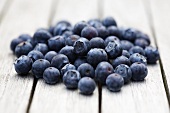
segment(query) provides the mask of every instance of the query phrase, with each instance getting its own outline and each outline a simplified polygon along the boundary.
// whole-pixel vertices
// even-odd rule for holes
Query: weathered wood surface
[[[2,15],[2,11],[6,8],[5,7],[7,4],[7,0],[1,0],[0,3],[0,19]]]
[[[150,4],[150,13],[149,13],[152,18],[150,18],[152,22],[151,24],[155,34],[156,42],[157,40],[157,45],[160,51],[161,61],[162,61],[163,75],[165,81],[166,87],[168,93],[167,94],[170,101],[170,98],[170,79],[170,60],[170,29],[169,31],[170,25],[170,12],[169,14],[170,8],[170,1],[168,0],[150,0],[150,3],[148,0],[147,3]]]
[[[158,65],[149,65],[149,73],[145,81],[139,83],[133,82],[123,87],[121,92],[117,93],[112,93],[110,92],[105,88],[102,89],[102,112],[105,113],[110,113],[115,111],[115,113],[128,113],[126,112],[135,113],[146,113],[144,112],[153,113],[169,113],[169,108],[167,99],[162,79],[161,72],[159,67],[159,63],[156,64]],[[138,28],[140,30],[141,30],[146,33],[151,37],[152,41],[152,45],[154,45],[153,36],[150,29],[149,25],[148,20],[142,0],[125,0],[127,1],[121,0],[105,0],[103,1],[104,7],[103,16],[111,15],[115,17],[115,18],[118,22],[118,25],[122,26]],[[156,6],[159,7],[161,6]]]
[[[47,27],[48,20],[51,7],[51,0],[42,0],[30,0],[15,0],[11,6],[6,13],[5,16],[1,22],[2,22],[0,26],[0,40],[1,38],[0,45],[0,96],[0,112],[3,113],[24,113],[26,112],[29,101],[30,96],[33,83],[33,78],[31,75],[27,77],[22,77],[18,76],[14,70],[13,65],[13,63],[15,58],[11,51],[9,47],[11,40],[16,37],[20,34],[23,33],[27,33],[31,34],[39,27]]]
[[[37,109],[39,113],[48,113],[46,112],[54,113],[58,112],[59,113],[66,113],[70,112],[75,113],[97,113],[98,111],[98,89],[96,88],[93,95],[89,96],[85,96],[81,94],[80,94],[78,90],[74,90],[74,91],[66,89],[66,88],[63,83],[54,85],[55,86],[45,84],[43,80],[39,80],[36,87],[35,92],[30,110],[30,113],[37,113]],[[63,19],[68,20],[74,24],[79,21],[86,20],[88,19],[97,17],[97,0],[91,0],[89,3],[89,0],[84,0],[82,1],[78,0],[58,0],[56,6],[56,10],[54,18],[52,23],[54,24],[58,21]],[[76,5],[70,5],[72,4],[78,4]]]

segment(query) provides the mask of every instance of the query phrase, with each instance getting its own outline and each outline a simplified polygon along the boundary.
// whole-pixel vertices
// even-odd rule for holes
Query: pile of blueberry
[[[150,40],[147,34],[145,34],[138,30],[133,28],[128,28],[118,27],[116,21],[111,17],[107,17],[102,20],[96,19],[92,19],[86,22],[85,21],[81,21],[77,23],[73,26],[67,21],[61,21],[56,24],[48,29],[41,28],[36,31],[33,36],[26,34],[22,34],[17,38],[12,40],[10,47],[13,52],[18,58],[14,64],[16,72],[20,75],[27,75],[31,71],[33,75],[37,78],[43,78],[47,84],[55,84],[62,81],[68,89],[74,89],[78,88],[82,94],[88,95],[93,93],[96,86],[96,82],[102,85],[106,85],[109,90],[115,92],[119,91],[124,84],[128,84],[131,80],[136,81],[142,81],[146,77],[148,73],[147,64],[155,64],[159,58],[159,54],[158,50],[154,47],[150,46]]]

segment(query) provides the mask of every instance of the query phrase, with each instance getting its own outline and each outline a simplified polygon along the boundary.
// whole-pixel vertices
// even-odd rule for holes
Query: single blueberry
[[[82,31],[84,27],[88,26],[88,25],[85,21],[81,21],[77,23],[76,23],[74,27],[73,28],[74,35],[75,34],[80,36],[81,35],[81,31]]]
[[[53,32],[55,27],[54,26],[50,26],[48,30],[52,36],[54,35]]]
[[[123,30],[122,30],[121,34],[121,38],[125,40],[127,40],[133,42],[134,42],[137,37],[137,30],[132,28],[128,28]]]
[[[45,43],[39,43],[35,46],[34,50],[41,51],[39,52],[43,53],[44,56],[49,50],[48,47]]]
[[[72,31],[65,31],[62,35],[64,38],[65,39],[74,34],[73,33]]]
[[[136,62],[139,62],[144,64],[147,65],[147,61],[145,57],[142,55],[138,53],[135,53],[131,55],[129,59],[131,63],[132,64]]]
[[[136,39],[143,39],[147,41],[150,46],[150,44],[151,42],[149,36],[148,35],[143,33],[139,31],[138,30],[136,37]]]
[[[32,59],[27,56],[23,55],[21,56],[16,60],[14,64],[15,70],[19,75],[23,75],[28,74],[32,67],[32,63],[33,63]]]
[[[53,34],[54,36],[61,35],[66,31],[71,31],[72,29],[72,27],[67,25],[68,24],[62,23],[60,23],[55,26],[54,27]]]
[[[134,43],[136,46],[140,46],[140,47],[144,48],[150,45],[149,44],[145,39],[139,38],[141,39],[136,39]]]
[[[131,65],[130,61],[127,57],[123,56],[121,56],[117,57],[117,58],[113,60],[112,65],[115,69],[118,65],[122,64],[125,64],[129,66]]]
[[[41,30],[38,30],[34,33],[33,38],[34,39],[36,43],[47,43],[48,39],[50,39],[52,36],[49,31],[48,31],[44,29],[39,29]]]
[[[41,52],[36,50],[33,50],[29,52],[27,56],[29,57],[34,61],[38,60],[39,59],[43,59],[44,57],[44,56]]]
[[[87,63],[87,61],[86,57],[79,57],[75,60],[74,65],[77,69],[81,64],[86,63]]]
[[[130,53],[126,50],[123,50],[122,52],[122,56],[124,56],[128,58],[130,57]]]
[[[64,24],[68,26],[71,26],[71,23],[69,21],[65,20],[60,20],[62,21],[57,22],[56,26],[60,24]]]
[[[93,93],[96,87],[96,83],[95,82],[92,78],[88,77],[85,77],[81,78],[78,84],[78,89],[81,91],[79,92],[85,95],[89,95]]]
[[[81,37],[86,37],[84,38],[90,39],[94,37],[97,37],[98,36],[98,32],[97,32],[96,28],[90,26],[86,26],[86,28],[85,26],[81,32]]]
[[[59,54],[55,56],[54,56],[51,62],[51,66],[55,67],[60,70],[62,67],[69,63],[69,60],[67,56],[63,54]]]
[[[103,61],[107,61],[108,59],[107,53],[106,53],[104,49],[95,48],[93,49],[92,49],[88,52],[87,57],[87,62],[93,66],[94,67],[96,67],[99,63]]]
[[[76,67],[74,65],[70,64],[66,64],[61,70],[61,72],[62,78],[64,74],[69,70],[76,70]]]
[[[55,84],[59,82],[60,80],[60,74],[59,70],[53,67],[49,67],[46,69],[45,70],[43,74],[43,78],[47,84]]]
[[[126,50],[128,51],[135,45],[129,41],[125,40],[121,40],[120,43],[123,50]]]
[[[123,77],[125,83],[131,82],[130,81],[132,76],[132,72],[129,66],[124,64],[122,64],[118,65],[115,69],[115,73],[117,73]]]
[[[74,45],[75,41],[76,41],[81,37],[77,35],[70,35],[69,37],[65,38],[65,45],[72,46]]]
[[[114,36],[119,37],[120,35],[119,29],[115,26],[111,26],[107,28],[109,35],[110,36]]]
[[[19,44],[18,44],[15,49],[15,54],[18,58],[19,57],[22,55],[27,55],[33,48],[33,46],[28,42],[23,42]]]
[[[110,91],[115,92],[116,92],[120,91],[122,87],[124,84],[124,80],[122,76],[116,73],[112,73],[114,74],[111,74],[107,77],[106,82],[107,87]]]
[[[129,52],[131,55],[135,53],[138,53],[144,56],[145,54],[145,53],[144,49],[138,46],[136,46],[132,47],[129,51]]]
[[[98,36],[104,39],[108,36],[109,36],[109,33],[107,29],[105,28],[107,27],[102,26],[97,28],[96,27],[98,34]]]
[[[89,64],[88,63],[84,63],[82,64],[78,67],[77,72],[78,70],[82,78],[83,77],[89,77],[94,78],[95,74],[94,68]]]
[[[16,46],[22,42],[24,41],[22,40],[17,38],[15,39],[14,39],[11,41],[10,48],[14,53],[15,51]]]
[[[117,26],[117,24],[114,18],[112,17],[107,17],[102,20],[102,24],[107,27],[112,26]]]
[[[105,46],[107,46],[109,42],[113,42],[120,43],[120,40],[115,36],[108,36],[105,40]]]
[[[44,57],[44,59],[48,60],[50,63],[52,59],[54,59],[52,58],[58,54],[54,51],[50,51],[46,53]]]
[[[50,62],[44,59],[39,59],[35,61],[32,66],[32,71],[33,75],[37,78],[42,78],[43,76],[44,70],[49,67],[50,67]]]
[[[106,84],[106,79],[108,76],[110,74],[114,72],[114,70],[112,66],[112,65],[107,62],[100,62],[97,66],[95,72],[95,79],[100,83],[104,85]]]
[[[26,41],[32,39],[32,37],[28,34],[23,34],[18,37],[18,38],[24,41]]]
[[[140,81],[145,80],[143,79],[147,76],[148,72],[147,66],[142,63],[138,62],[134,63],[130,66],[130,68],[132,72],[132,80],[136,81]]]
[[[76,89],[78,87],[78,83],[81,78],[81,76],[79,72],[75,70],[69,70],[64,74],[63,78],[63,82],[68,89]]]
[[[94,37],[96,38],[92,38],[90,41],[91,48],[100,48],[104,49],[105,48],[105,44],[103,39],[99,37]]]

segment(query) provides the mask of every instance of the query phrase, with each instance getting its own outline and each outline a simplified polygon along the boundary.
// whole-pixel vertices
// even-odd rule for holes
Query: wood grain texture
[[[161,73],[158,62],[157,65],[150,65],[148,66],[149,72],[147,77],[146,77],[145,81],[141,82],[133,82],[129,84],[124,86],[121,91],[117,93],[113,93],[109,91],[105,88],[102,89],[102,109],[103,113],[110,113],[114,111],[116,113],[127,113],[127,111],[131,113],[169,113],[169,108],[163,83]],[[149,25],[144,8],[142,1],[138,0],[104,0],[104,10],[103,14],[104,16],[108,16],[109,15],[114,16],[117,21],[119,26],[132,27],[137,28],[148,34],[151,38],[152,42],[152,45],[154,45],[153,37],[150,30]]]
[[[25,113],[27,108],[33,83],[33,78],[31,75],[26,77],[22,77],[18,76],[14,70],[13,63],[15,58],[11,51],[10,50],[9,46],[12,39],[16,37],[22,33],[28,33],[32,34],[38,27],[47,27],[47,25],[50,9],[51,4],[51,0],[21,0],[15,0],[15,1],[11,6],[9,10],[4,17],[0,26],[0,40],[1,38],[0,45],[0,75],[0,112],[3,113]]]
[[[152,18],[150,18],[152,22],[152,26],[154,31],[157,42],[158,47],[160,51],[161,59],[163,66],[163,70],[166,77],[166,81],[168,86],[168,88],[170,88],[170,68],[169,70],[170,64],[170,59],[169,61],[170,55],[170,37],[170,31],[169,33],[170,24],[169,19],[170,21],[170,12],[169,14],[170,8],[170,1],[168,0],[148,0],[150,1],[146,1],[150,6],[151,11],[150,12],[150,16],[152,16]],[[170,99],[170,92],[168,92],[168,96]]]
[[[48,113],[46,112],[53,113],[57,113],[55,112],[62,113],[70,113],[68,112],[75,113],[97,113],[98,111],[98,89],[96,88],[92,96],[85,96],[80,94],[78,90],[74,90],[74,91],[66,89],[66,88],[63,83],[57,84],[53,86],[48,86],[50,85],[45,84],[43,80],[39,80],[37,84],[32,104],[30,109],[30,113],[37,113],[37,109],[40,113]],[[79,1],[81,0],[60,0],[56,3],[59,3],[55,6],[57,7],[55,15],[53,20],[53,24],[55,24],[58,20],[65,19],[70,21],[73,23],[75,23],[79,21],[97,17],[97,0],[91,0],[90,2],[87,0]]]

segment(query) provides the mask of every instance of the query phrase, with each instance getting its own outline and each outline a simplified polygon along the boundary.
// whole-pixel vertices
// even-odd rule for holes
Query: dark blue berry
[[[87,61],[86,57],[79,57],[75,60],[74,65],[77,69],[81,64],[86,63],[87,63]]]
[[[131,64],[137,62],[143,63],[143,64],[147,65],[147,61],[145,57],[142,55],[138,53],[135,53],[131,55],[129,59],[131,63]]]
[[[116,73],[112,73],[114,74],[111,74],[107,77],[106,82],[107,87],[110,91],[115,92],[116,92],[120,91],[122,87],[124,84],[124,80],[122,76]]]
[[[132,28],[128,28],[123,30],[122,30],[121,34],[121,38],[125,40],[127,40],[133,42],[134,42],[137,37],[137,30]]]
[[[73,48],[74,46],[74,50],[73,50],[75,54],[79,55],[80,56],[86,55],[87,53],[90,49],[90,44],[89,40],[88,40],[85,38],[80,38],[74,43]]]
[[[142,39],[136,39],[134,43],[136,46],[140,46],[140,47],[144,48],[148,46],[149,46],[149,44],[146,40],[141,38]]]
[[[144,79],[147,75],[148,74],[148,70],[146,66],[147,65],[142,64],[144,63],[137,62],[135,63],[133,63],[130,67],[130,68],[132,72],[132,80],[136,81],[140,81],[144,80]]]
[[[147,41],[150,46],[150,44],[151,42],[149,36],[148,35],[143,33],[139,31],[138,30],[136,37],[136,39],[143,39]]]
[[[109,42],[105,49],[105,50],[107,53],[109,57],[109,58],[113,58],[113,59],[121,55],[122,53],[122,49],[120,44],[115,42]]]
[[[99,28],[103,26],[101,22],[96,20],[94,20],[89,22],[88,22],[90,26],[94,27],[95,28]]]
[[[58,52],[59,50],[65,46],[65,41],[63,36],[56,36],[54,37],[49,39],[48,41],[48,45],[51,51],[52,50]]]
[[[56,25],[56,26],[60,24],[64,24],[68,26],[71,26],[71,23],[68,21],[66,20],[63,20],[59,21]]]
[[[102,24],[107,27],[112,26],[117,26],[117,24],[114,18],[112,17],[107,17],[102,20]]]
[[[70,64],[66,64],[61,70],[61,74],[62,76],[69,70],[76,70],[76,67],[74,65]]]
[[[81,35],[81,31],[82,31],[84,27],[88,26],[88,25],[85,21],[81,21],[77,23],[76,23],[73,29],[74,34],[81,36],[79,35]]]
[[[95,79],[100,83],[104,85],[105,83],[106,85],[106,79],[108,76],[110,74],[114,72],[114,70],[112,66],[112,65],[107,62],[100,62],[97,66],[95,72]]]
[[[22,55],[27,55],[33,48],[33,46],[28,42],[23,42],[19,44],[18,44],[15,49],[15,54],[18,58],[19,57]]]
[[[77,72],[78,70],[82,78],[83,77],[89,77],[94,78],[95,74],[94,68],[89,64],[88,63],[84,63],[82,64],[78,67]]]
[[[69,37],[65,38],[65,45],[72,46],[74,45],[75,41],[76,41],[81,37],[77,35],[70,35]]]
[[[44,70],[49,67],[50,67],[50,62],[44,59],[41,59],[37,60],[33,63],[32,67],[32,71],[33,75],[37,78],[42,78],[43,76]]]
[[[132,76],[132,72],[129,66],[124,64],[122,64],[118,65],[115,69],[115,73],[117,73],[123,77],[125,83],[131,82],[130,81]]]
[[[145,53],[144,49],[138,46],[136,46],[132,47],[129,51],[129,52],[131,55],[135,53],[138,53],[144,56],[145,54]]]
[[[18,38],[24,41],[30,40],[32,37],[28,34],[23,34],[18,37]]]
[[[49,33],[51,32],[48,32],[48,31],[44,29],[39,29],[41,30],[38,30],[34,33],[33,38],[36,43],[47,43],[48,39],[49,39],[53,36]]]
[[[51,66],[55,67],[60,70],[62,67],[69,63],[69,60],[67,56],[63,54],[59,54],[55,56],[54,56],[51,62]]]
[[[52,59],[54,59],[52,58],[58,54],[54,51],[50,51],[46,53],[44,57],[44,59],[48,60],[50,63]]]
[[[120,43],[123,50],[126,50],[128,51],[135,45],[129,41],[125,40],[121,40]]]
[[[109,36],[114,36],[119,37],[120,35],[119,29],[115,26],[109,26],[111,27],[107,27],[109,28],[107,29],[109,34]]]
[[[131,64],[129,59],[127,57],[123,56],[121,56],[117,57],[117,58],[113,60],[112,65],[115,69],[118,65],[122,64],[125,64],[129,66],[131,65],[129,64]]]
[[[120,43],[120,40],[115,36],[110,36],[106,38],[105,41],[105,46],[107,46],[109,42],[113,42]]]
[[[27,56],[29,57],[34,61],[38,60],[39,59],[43,59],[44,57],[44,56],[41,52],[36,50],[33,50],[29,52]]]
[[[35,50],[39,51],[45,55],[49,50],[47,45],[44,43],[39,43],[35,46],[34,50]]]
[[[109,36],[109,33],[107,29],[105,28],[107,27],[102,26],[97,28],[96,27],[98,34],[98,36],[104,39],[108,36]]]
[[[71,31],[72,30],[71,26],[66,25],[68,24],[62,23],[58,23],[60,24],[57,24],[54,28],[53,32],[54,36],[61,35],[66,31]]]
[[[81,37],[86,37],[84,38],[90,39],[94,37],[97,37],[98,36],[98,32],[97,31],[94,27],[88,26],[86,28],[85,26],[81,32]]]
[[[22,40],[17,38],[15,39],[14,39],[11,41],[10,48],[14,53],[15,51],[16,46],[22,42],[24,41]]]
[[[103,39],[99,37],[94,37],[96,38],[92,38],[90,41],[91,48],[100,48],[104,49],[105,48],[105,44]]]
[[[128,58],[130,57],[130,53],[126,50],[123,50],[122,53],[122,55]]]
[[[157,60],[159,60],[160,57],[158,49],[151,46],[149,46],[145,48],[145,55],[147,59],[147,62],[150,64],[155,64]]]
[[[81,78],[81,76],[79,72],[75,70],[69,70],[64,74],[63,78],[63,82],[68,89],[76,89],[78,87],[78,83]]]
[[[74,34],[73,33],[72,31],[65,31],[62,35],[64,38],[65,39]]]
[[[96,67],[99,63],[103,61],[107,61],[108,59],[107,52],[106,54],[105,50],[97,48],[93,48],[95,49],[92,49],[88,52],[87,57],[87,62],[93,66],[94,67]]]
[[[48,30],[52,36],[54,35],[53,32],[55,27],[54,26],[50,26]]]
[[[96,87],[96,83],[95,82],[92,78],[88,77],[85,77],[81,78],[78,84],[78,89],[81,91],[79,92],[85,95],[89,95],[93,93]]]
[[[59,70],[53,67],[50,67],[46,69],[45,70],[43,74],[43,78],[47,84],[55,84],[59,82],[60,80],[60,74]]]
[[[62,54],[66,55],[71,63],[73,63],[76,59],[76,55],[73,51],[74,48],[71,46],[66,46],[62,48],[59,52],[61,54]]]
[[[101,23],[101,20],[96,18],[94,19],[87,20],[89,21],[87,23],[92,26],[94,22],[95,23],[96,22]]]
[[[23,75],[28,74],[32,67],[32,63],[33,63],[32,59],[27,56],[23,55],[21,56],[16,60],[14,64],[15,70],[18,74]]]

